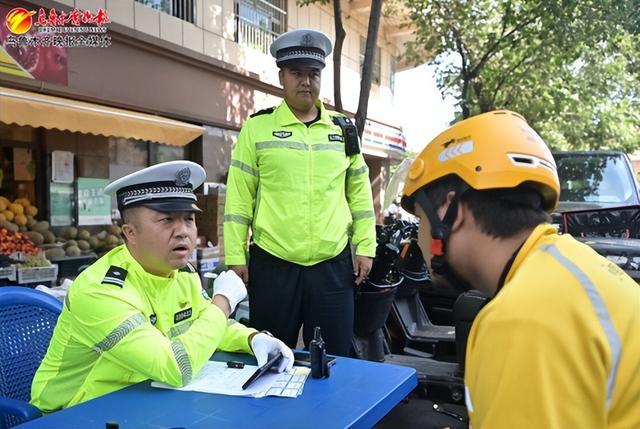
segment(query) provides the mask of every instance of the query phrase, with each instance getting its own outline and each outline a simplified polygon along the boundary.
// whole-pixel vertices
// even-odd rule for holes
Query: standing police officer
[[[279,78],[284,90],[284,101],[277,107],[257,112],[244,124],[232,155],[227,187],[224,229],[226,263],[248,283],[252,326],[271,331],[291,347],[295,347],[301,323],[305,345],[310,343],[314,326],[321,326],[328,353],[349,355],[353,327],[354,283],[360,283],[368,275],[375,252],[375,222],[368,168],[361,153],[353,124],[342,115],[326,110],[319,98],[322,70],[325,65],[325,58],[332,50],[331,42],[324,33],[300,28],[280,35],[270,47],[279,69]],[[249,266],[246,261],[246,245],[249,226],[252,232]],[[355,247],[355,266],[353,266],[349,242]]]
[[[293,367],[293,354],[282,342],[265,333],[259,333],[227,318],[239,302],[246,297],[246,287],[234,272],[228,271],[215,280],[212,300],[202,288],[198,272],[187,262],[194,248],[197,234],[193,211],[199,211],[193,191],[205,181],[205,171],[200,165],[187,161],[173,161],[146,168],[111,183],[105,190],[106,194],[115,193],[124,222],[122,229],[127,244],[117,247],[98,260],[77,277],[69,291],[46,355],[34,378],[31,391],[32,403],[45,413],[77,404],[147,379],[158,381],[174,386],[185,386],[199,371],[217,349],[255,353],[259,365],[265,364],[270,355],[281,352],[285,355],[278,370]]]

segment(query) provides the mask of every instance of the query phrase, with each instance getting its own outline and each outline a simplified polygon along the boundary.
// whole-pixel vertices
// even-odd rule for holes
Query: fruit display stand
[[[10,263],[17,264],[11,268],[0,268],[0,285],[11,284],[25,285],[44,284],[56,284],[64,278],[74,279],[80,268],[96,261],[98,257],[124,242],[121,233],[120,227],[116,225],[108,225],[86,229],[73,226],[53,227],[46,220],[37,220],[38,210],[28,198],[18,198],[12,201],[0,195],[0,254],[11,259]],[[0,266],[9,264],[0,262]]]

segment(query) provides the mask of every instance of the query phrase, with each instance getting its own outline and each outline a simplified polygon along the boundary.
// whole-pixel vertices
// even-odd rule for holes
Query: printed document
[[[227,367],[226,362],[208,361],[195,378],[186,386],[179,388],[174,387],[158,382],[150,383],[154,387],[188,391],[193,391],[238,396],[249,396],[257,398],[266,396],[297,397],[302,393],[305,382],[310,372],[309,368],[295,367],[291,371],[280,373],[266,373],[249,386],[245,391],[241,387],[259,367],[252,365],[246,365],[240,369]]]

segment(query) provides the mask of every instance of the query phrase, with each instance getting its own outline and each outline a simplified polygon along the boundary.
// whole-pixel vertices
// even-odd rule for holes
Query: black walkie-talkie
[[[315,379],[329,377],[329,371],[328,360],[326,355],[325,344],[321,336],[321,327],[314,327],[314,337],[309,345],[311,372],[311,377]]]
[[[349,118],[342,116],[333,116],[333,123],[337,125],[341,128],[344,139],[345,149],[345,155],[350,156],[360,153],[360,147],[358,135],[356,127],[353,123]]]

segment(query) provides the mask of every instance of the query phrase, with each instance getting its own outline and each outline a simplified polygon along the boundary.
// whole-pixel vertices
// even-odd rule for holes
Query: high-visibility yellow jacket
[[[327,111],[321,103],[317,102],[321,118],[308,127],[299,121],[284,101],[276,108],[259,112],[245,122],[233,151],[227,185],[224,226],[225,264],[230,265],[246,265],[246,245],[248,229],[251,225],[254,242],[261,248],[282,259],[302,265],[309,266],[336,256],[347,246],[349,235],[358,255],[374,257],[376,243],[373,204],[367,166],[361,153],[350,157],[345,154],[344,141],[341,128],[333,123],[332,116],[340,114]]]
[[[494,299],[481,310],[473,324],[467,346],[465,383],[467,388],[467,405],[474,429],[528,428],[563,429],[567,428],[596,429],[623,429],[640,428],[640,287],[618,267],[586,245],[567,235],[558,235],[552,226],[545,224],[536,228],[519,251],[501,289]]]
[[[146,272],[123,245],[112,250],[80,274],[71,286],[46,355],[33,380],[31,392],[31,403],[44,412],[50,412],[94,398],[147,379],[155,380],[174,386],[182,386],[197,374],[216,349],[252,353],[247,339],[254,330],[227,319],[222,311],[214,305],[202,288],[198,273],[189,265],[181,270],[175,270],[169,278],[155,276]]]

